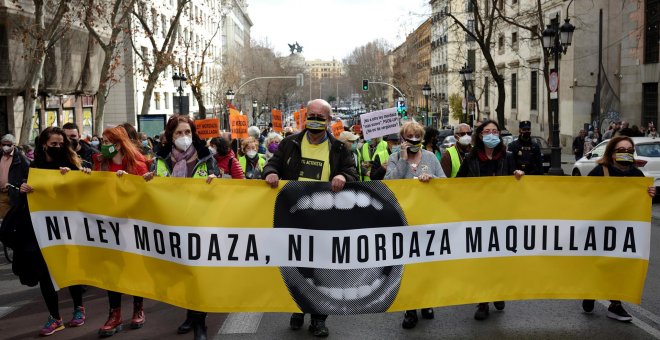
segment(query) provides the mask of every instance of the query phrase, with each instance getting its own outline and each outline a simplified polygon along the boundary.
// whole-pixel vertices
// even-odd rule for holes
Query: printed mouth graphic
[[[342,192],[331,193],[329,183],[289,182],[280,191],[275,204],[274,228],[296,228],[320,230],[343,230],[407,225],[405,217],[392,192],[381,182],[365,182],[358,185],[348,183]],[[317,314],[360,314],[385,312],[393,302],[399,288],[403,270],[403,265],[347,270],[292,267],[280,267],[281,272],[290,293],[303,312]]]

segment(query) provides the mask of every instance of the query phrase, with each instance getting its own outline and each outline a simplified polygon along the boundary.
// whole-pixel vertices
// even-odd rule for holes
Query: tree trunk
[[[115,45],[108,45],[108,49],[104,50],[105,56],[101,71],[97,100],[97,105],[96,114],[94,120],[94,133],[99,136],[101,136],[103,130],[104,112],[104,108],[107,101],[107,97],[109,93],[110,81],[110,73],[111,63],[113,59],[113,53],[116,47]]]
[[[30,132],[32,125],[33,115],[35,114],[36,100],[38,97],[38,91],[42,75],[45,58],[45,53],[42,53],[41,45],[40,47],[39,45],[37,54],[29,76],[29,82],[23,91],[24,95],[24,107],[22,123],[20,133],[19,144],[26,144],[30,142]]]
[[[201,119],[205,119],[206,117],[206,109],[204,105],[203,95],[197,86],[191,86],[191,90],[193,94],[193,95],[197,101],[199,108],[199,118]]]
[[[150,104],[153,92],[159,77],[159,75],[162,71],[154,70],[149,76],[146,89],[145,89],[142,107],[140,115],[147,115],[150,109]],[[179,108],[180,112],[183,112],[182,108]]]

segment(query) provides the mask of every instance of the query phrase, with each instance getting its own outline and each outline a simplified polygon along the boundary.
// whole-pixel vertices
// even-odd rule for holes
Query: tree
[[[497,121],[502,129],[506,129],[505,122],[504,111],[506,92],[504,78],[500,73],[494,60],[492,53],[491,46],[494,46],[493,36],[497,31],[497,27],[501,20],[500,16],[497,13],[497,7],[502,0],[486,0],[484,3],[476,0],[467,0],[467,4],[466,8],[468,12],[472,13],[474,25],[469,26],[456,16],[459,12],[454,13],[450,12],[444,13],[447,17],[452,19],[454,26],[460,29],[476,43],[481,51],[488,68],[497,87],[498,93],[498,99],[496,109]]]
[[[392,77],[387,55],[390,48],[388,43],[383,40],[376,40],[356,48],[351,53],[344,61],[347,68],[347,76],[351,82],[353,90],[362,94],[362,100],[364,104],[370,104],[376,101],[380,102],[380,100],[385,92],[385,88],[379,85],[374,86],[370,86],[369,91],[362,91],[361,87],[363,78],[372,81],[379,81],[386,82]]]
[[[33,0],[34,10],[34,23],[29,26],[21,27],[21,39],[24,43],[26,52],[24,56],[28,64],[28,70],[23,88],[24,108],[19,140],[19,144],[28,144],[33,117],[35,113],[36,101],[40,84],[43,78],[43,69],[46,56],[72,24],[74,17],[71,13],[71,8],[76,6],[77,2],[70,0]],[[19,0],[11,0],[17,7],[22,8]]]
[[[206,118],[206,109],[203,90],[205,84],[204,80],[209,59],[211,63],[219,63],[221,58],[219,55],[214,55],[211,48],[216,37],[221,30],[225,19],[227,15],[231,10],[231,5],[223,5],[221,1],[217,7],[211,8],[213,14],[211,16],[213,31],[212,36],[206,41],[201,42],[202,47],[201,51],[199,48],[200,43],[194,39],[192,32],[183,38],[183,44],[185,49],[183,65],[179,65],[183,70],[184,74],[187,75],[187,83],[191,86],[191,91],[198,104],[199,110],[199,116],[202,120]],[[188,18],[190,22],[200,23],[202,18],[194,17],[192,11]]]
[[[466,123],[464,119],[462,104],[463,97],[459,94],[458,93],[454,93],[449,96],[449,107],[451,111],[451,118],[457,120],[462,123]]]
[[[122,49],[121,48],[122,34],[129,34],[127,23],[134,6],[137,0],[113,0],[113,7],[107,6],[107,1],[99,0],[87,0],[84,4],[85,8],[85,14],[83,23],[93,38],[99,45],[104,52],[104,57],[100,77],[97,101],[96,115],[94,124],[95,128],[95,134],[101,135],[103,127],[104,111],[105,106],[110,89],[119,79],[117,73],[122,63],[121,58]],[[107,40],[102,37],[98,31],[110,30],[110,36]]]
[[[142,71],[146,77],[147,82],[142,105],[141,114],[146,115],[149,111],[153,91],[159,80],[160,74],[165,71],[168,67],[175,64],[174,55],[173,51],[176,44],[175,38],[182,13],[191,0],[177,0],[177,5],[175,15],[170,21],[170,25],[160,46],[155,38],[158,27],[158,21],[155,17],[157,12],[153,6],[147,8],[147,2],[144,0],[139,0],[136,7],[133,8],[132,13],[133,17],[137,19],[140,27],[139,31],[148,39],[151,46],[151,50],[154,60],[150,60],[149,56],[137,49],[133,40],[133,35],[131,38],[132,47],[137,56],[142,60],[143,67]],[[130,21],[129,22],[129,30],[131,28]],[[160,27],[163,31],[165,27]]]

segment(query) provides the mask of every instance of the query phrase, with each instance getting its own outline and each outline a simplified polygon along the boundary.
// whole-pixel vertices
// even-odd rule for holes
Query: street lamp
[[[229,127],[229,108],[233,99],[234,99],[235,93],[230,89],[224,94],[226,95],[227,105],[227,109],[225,115],[224,124],[225,128]]]
[[[464,88],[464,99],[465,103],[464,112],[464,123],[468,123],[468,109],[469,105],[468,96],[468,89],[469,83],[473,78],[473,70],[466,63],[459,72],[461,81],[463,82]]]
[[[431,91],[431,88],[427,81],[426,83],[422,88],[422,94],[424,95],[425,99],[425,112],[426,110],[424,121],[425,119],[425,126],[428,126],[428,122],[429,108],[428,102]]]
[[[173,76],[172,77],[173,84],[176,90],[179,94],[179,107],[178,114],[183,114],[183,94],[184,88],[186,84],[187,79],[183,73],[179,74],[175,72]],[[176,111],[175,114],[177,113]]]
[[[258,104],[256,100],[253,100],[252,104],[253,110],[253,125],[256,125],[257,117],[257,111]]]
[[[571,45],[573,33],[576,28],[570,24],[570,19],[566,18],[563,25],[559,28],[559,13],[557,13],[556,18],[542,33],[543,39],[543,46],[546,50],[548,54],[552,54],[554,58],[554,71],[548,72],[551,77],[550,85],[551,111],[553,124],[552,137],[552,143],[551,166],[548,172],[549,175],[562,176],[564,173],[561,167],[561,147],[559,141],[559,100],[558,96],[559,70],[559,60],[562,54],[566,54],[568,46]]]

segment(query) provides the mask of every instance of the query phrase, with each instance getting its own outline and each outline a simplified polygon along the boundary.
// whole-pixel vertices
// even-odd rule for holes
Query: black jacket
[[[512,175],[516,168],[515,161],[512,154],[506,151],[506,155],[496,160],[488,160],[484,161],[480,160],[476,153],[472,152],[466,157],[457,174],[457,177],[474,177],[497,176],[505,176]]]
[[[16,146],[14,150],[12,162],[9,169],[8,178],[8,183],[17,188],[21,186],[21,184],[27,181],[28,174],[30,165],[30,162],[20,149]],[[8,192],[9,197],[11,205],[13,206],[17,205],[20,201],[20,191],[14,188],[10,188]]]
[[[525,141],[519,138],[508,145],[508,151],[512,154],[516,164],[516,169],[524,171],[528,175],[543,175],[543,164],[540,146],[532,140]]]
[[[93,155],[99,153],[99,151],[84,141],[79,141],[79,146],[80,144],[81,148],[77,153],[78,155],[81,159],[82,167],[88,168],[92,168],[93,166]]]
[[[286,137],[280,143],[278,149],[265,166],[261,177],[265,179],[268,174],[274,173],[278,174],[279,178],[285,180],[297,180],[299,176],[301,167],[301,143],[307,131],[306,129],[299,133]],[[353,156],[351,151],[345,147],[344,143],[335,139],[331,133],[328,133],[328,141],[331,145],[329,158],[330,174],[330,179],[340,174],[344,176],[347,182],[356,181],[358,177]]]

